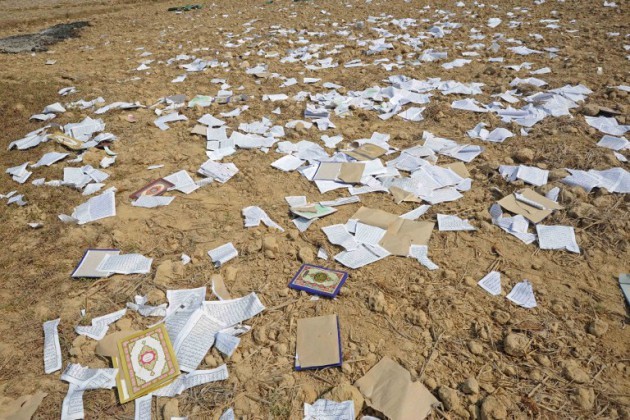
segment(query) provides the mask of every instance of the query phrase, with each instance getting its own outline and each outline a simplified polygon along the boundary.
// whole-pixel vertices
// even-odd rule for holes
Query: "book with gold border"
[[[180,371],[174,350],[164,324],[160,324],[146,330],[127,336],[117,342],[118,357],[113,358],[113,366],[119,369],[117,380],[117,385],[120,402],[124,403],[148,394],[167,385],[180,375]]]

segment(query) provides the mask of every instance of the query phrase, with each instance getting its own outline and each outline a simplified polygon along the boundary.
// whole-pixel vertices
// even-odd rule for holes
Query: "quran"
[[[165,386],[173,381],[180,373],[177,359],[164,324],[159,325],[123,338],[118,341],[118,357],[113,359],[114,367],[119,369],[117,385],[120,401],[124,403],[138,398]]]
[[[302,290],[314,294],[332,298],[336,297],[348,277],[348,273],[344,271],[330,269],[309,264],[303,264],[288,286],[293,289]]]

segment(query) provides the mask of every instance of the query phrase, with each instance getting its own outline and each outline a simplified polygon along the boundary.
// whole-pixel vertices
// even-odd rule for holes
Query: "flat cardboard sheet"
[[[386,212],[382,210],[365,207],[361,207],[350,219],[355,219],[362,223],[370,225],[379,227],[383,229],[387,229],[389,225],[395,222],[399,217],[391,213]]]
[[[529,200],[532,200],[540,204],[546,208],[544,209],[540,209],[516,199],[514,194],[510,194],[499,201],[498,202],[503,208],[513,213],[522,215],[533,223],[537,224],[552,213],[553,210],[563,209],[559,204],[537,193],[528,187],[527,189],[517,191]]]
[[[381,240],[379,244],[393,255],[407,257],[409,254],[409,249],[411,245],[428,245],[435,223],[424,221],[415,221],[401,218],[397,218],[397,220],[388,227],[385,235]]]
[[[389,190],[393,197],[395,202],[399,204],[402,202],[423,202],[414,194],[397,187],[391,186]]]
[[[374,366],[368,373],[356,382],[355,386],[360,390],[369,406],[382,413],[392,420],[421,420],[425,418],[431,413],[432,406],[439,402],[421,382],[412,382],[410,374],[407,370],[391,359],[385,357]]]
[[[362,161],[369,161],[377,158],[385,154],[388,151],[383,148],[374,144],[367,143],[351,151],[345,151],[344,153],[349,156],[357,160]]]
[[[447,164],[442,167],[450,169],[458,175],[463,178],[470,178],[470,174],[465,165],[463,162],[456,162],[454,163]]]
[[[298,370],[340,366],[342,362],[342,357],[340,337],[339,324],[337,315],[326,315],[317,317],[300,319],[297,322],[296,369]]]
[[[347,183],[359,183],[363,175],[365,168],[365,163],[342,163],[341,166],[338,177],[340,181]]]
[[[312,180],[336,180],[339,173],[341,169],[341,163],[333,162],[321,162]]]
[[[43,392],[37,392],[32,395],[24,395],[9,402],[5,401],[0,407],[0,419],[7,420],[30,420],[43,400],[48,394]]]

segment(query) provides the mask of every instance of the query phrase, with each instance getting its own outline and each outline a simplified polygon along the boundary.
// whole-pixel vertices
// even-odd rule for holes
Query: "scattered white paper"
[[[260,225],[261,221],[268,227],[276,228],[282,232],[285,230],[276,223],[268,216],[266,212],[259,207],[255,206],[250,206],[243,209],[242,212],[245,219],[244,223],[246,227],[254,227]]]
[[[136,399],[135,402],[135,407],[134,420],[151,420],[152,416],[151,417],[152,411],[152,397],[154,395],[150,393],[146,395]]]
[[[419,245],[411,244],[409,251],[409,256],[415,258],[425,267],[430,270],[435,270],[440,267],[434,263],[428,256],[428,245]]]
[[[511,292],[505,297],[516,304],[525,308],[529,309],[533,308],[537,306],[532,284],[527,280],[525,280],[515,285]]]
[[[502,290],[501,287],[501,276],[499,272],[495,271],[491,271],[478,282],[478,285],[491,294],[496,296],[500,295]]]
[[[127,302],[127,308],[136,311],[141,315],[145,317],[162,317],[166,315],[166,309],[167,305],[163,304],[156,306],[147,305],[146,303],[148,300],[146,296],[142,296],[136,295],[134,298],[134,302]]]
[[[323,226],[322,230],[326,235],[329,241],[333,244],[338,245],[342,247],[347,251],[356,250],[359,246],[355,239],[346,229],[345,225],[338,224],[324,227]]]
[[[232,243],[230,242],[214,249],[208,251],[208,254],[214,264],[216,268],[220,267],[230,260],[238,256],[238,252]]]
[[[541,249],[554,249],[565,250],[576,253],[580,253],[579,247],[577,244],[573,227],[560,225],[550,226],[537,224],[536,228],[538,236],[539,245]]]
[[[338,402],[324,399],[319,399],[311,405],[307,403],[304,404],[304,420],[354,420],[355,418],[354,401],[350,400],[342,402]]]
[[[151,266],[153,260],[152,258],[148,258],[140,254],[131,254],[115,255],[109,254],[103,259],[96,270],[108,273],[127,274],[146,274],[150,272]]]
[[[98,317],[92,319],[92,326],[76,326],[75,330],[77,334],[87,336],[95,340],[101,340],[106,334],[108,330],[110,324],[115,322],[122,318],[126,314],[126,309],[122,309],[122,310]]]
[[[466,220],[462,219],[456,216],[452,215],[437,214],[438,227],[440,231],[470,231],[477,229]]]
[[[58,331],[58,327],[60,320],[60,318],[49,321],[43,323],[44,337],[44,361],[45,373],[49,374],[61,369],[62,365],[62,356],[60,346]]]
[[[176,197],[160,196],[155,196],[141,195],[138,199],[132,202],[132,206],[138,207],[149,208],[154,208],[169,205]]]

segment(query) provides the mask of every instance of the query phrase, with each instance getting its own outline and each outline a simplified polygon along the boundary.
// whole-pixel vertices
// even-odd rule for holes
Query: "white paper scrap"
[[[323,226],[322,230],[326,235],[329,241],[333,244],[338,245],[342,247],[347,251],[352,251],[358,249],[359,245],[356,241],[354,237],[347,231],[345,225],[338,224],[324,227]]]
[[[304,164],[304,161],[292,155],[286,155],[270,164],[275,168],[286,172],[293,171],[297,169]]]
[[[151,420],[152,416],[151,417],[152,411],[152,397],[154,395],[150,393],[146,395],[136,399],[135,402],[135,407],[134,420]]]
[[[114,190],[110,189],[97,196],[91,198],[86,202],[76,207],[71,217],[76,220],[78,224],[83,224],[104,218],[111,217],[116,215],[115,198]]]
[[[529,309],[533,308],[537,306],[532,284],[527,280],[525,280],[515,285],[511,292],[505,297],[516,304],[525,308]]]
[[[220,267],[230,260],[238,256],[238,252],[234,246],[231,242],[223,245],[209,251],[208,250],[208,254],[214,264],[216,268]]]
[[[307,403],[304,404],[304,420],[354,420],[355,418],[354,401],[350,400],[342,402],[338,402],[324,399],[319,399],[311,405]]]
[[[356,269],[375,262],[387,257],[390,253],[382,247],[363,244],[354,250],[341,252],[335,256],[335,260],[347,267],[354,269]]]
[[[355,241],[363,244],[378,245],[380,241],[385,235],[387,231],[379,227],[373,226],[358,222],[355,229]]]
[[[146,274],[150,272],[151,266],[153,260],[152,258],[148,258],[140,254],[133,254],[113,255],[106,255],[97,268],[98,271],[121,274]]]
[[[576,253],[581,253],[575,237],[574,228],[570,226],[564,226],[560,225],[550,226],[538,224],[536,228],[538,236],[539,245],[541,249],[554,249],[565,250]]]
[[[62,356],[60,346],[58,331],[58,326],[61,318],[57,318],[57,319],[49,321],[43,323],[44,337],[44,359],[45,373],[49,374],[61,369],[62,365]]]
[[[438,227],[440,231],[470,231],[477,229],[469,223],[468,220],[462,219],[456,216],[452,215],[437,214]]]
[[[235,420],[235,416],[233,408],[229,408],[223,413],[219,419],[220,420]]]
[[[127,308],[136,311],[141,315],[145,317],[164,317],[166,314],[166,309],[167,305],[163,304],[156,306],[147,305],[146,303],[148,300],[146,296],[135,295],[134,299],[134,303],[130,302],[127,303]]]
[[[285,230],[281,227],[268,216],[266,212],[259,207],[255,206],[250,206],[243,209],[242,212],[245,219],[245,227],[252,227],[259,226],[261,221],[268,227],[276,228],[282,232]]]
[[[196,370],[189,373],[180,375],[170,384],[154,392],[153,395],[160,397],[174,397],[180,394],[187,389],[204,384],[228,379],[229,375],[225,364],[214,369],[206,370]]]
[[[429,205],[421,205],[415,209],[408,212],[400,216],[400,218],[411,220],[416,220],[424,214],[429,210],[431,206]]]
[[[409,256],[415,258],[425,267],[430,270],[435,270],[440,267],[434,263],[428,256],[428,245],[419,245],[411,244],[409,251]]]
[[[92,319],[92,326],[76,326],[75,330],[77,334],[87,336],[95,340],[101,340],[106,334],[108,330],[110,324],[115,322],[122,318],[126,314],[126,309],[122,309],[122,310],[98,317]]]
[[[478,282],[478,285],[491,294],[497,296],[501,294],[501,277],[500,272],[495,271],[491,271]]]
[[[160,196],[155,196],[141,195],[138,199],[132,202],[132,206],[138,207],[149,208],[154,208],[169,205],[176,197]]]

